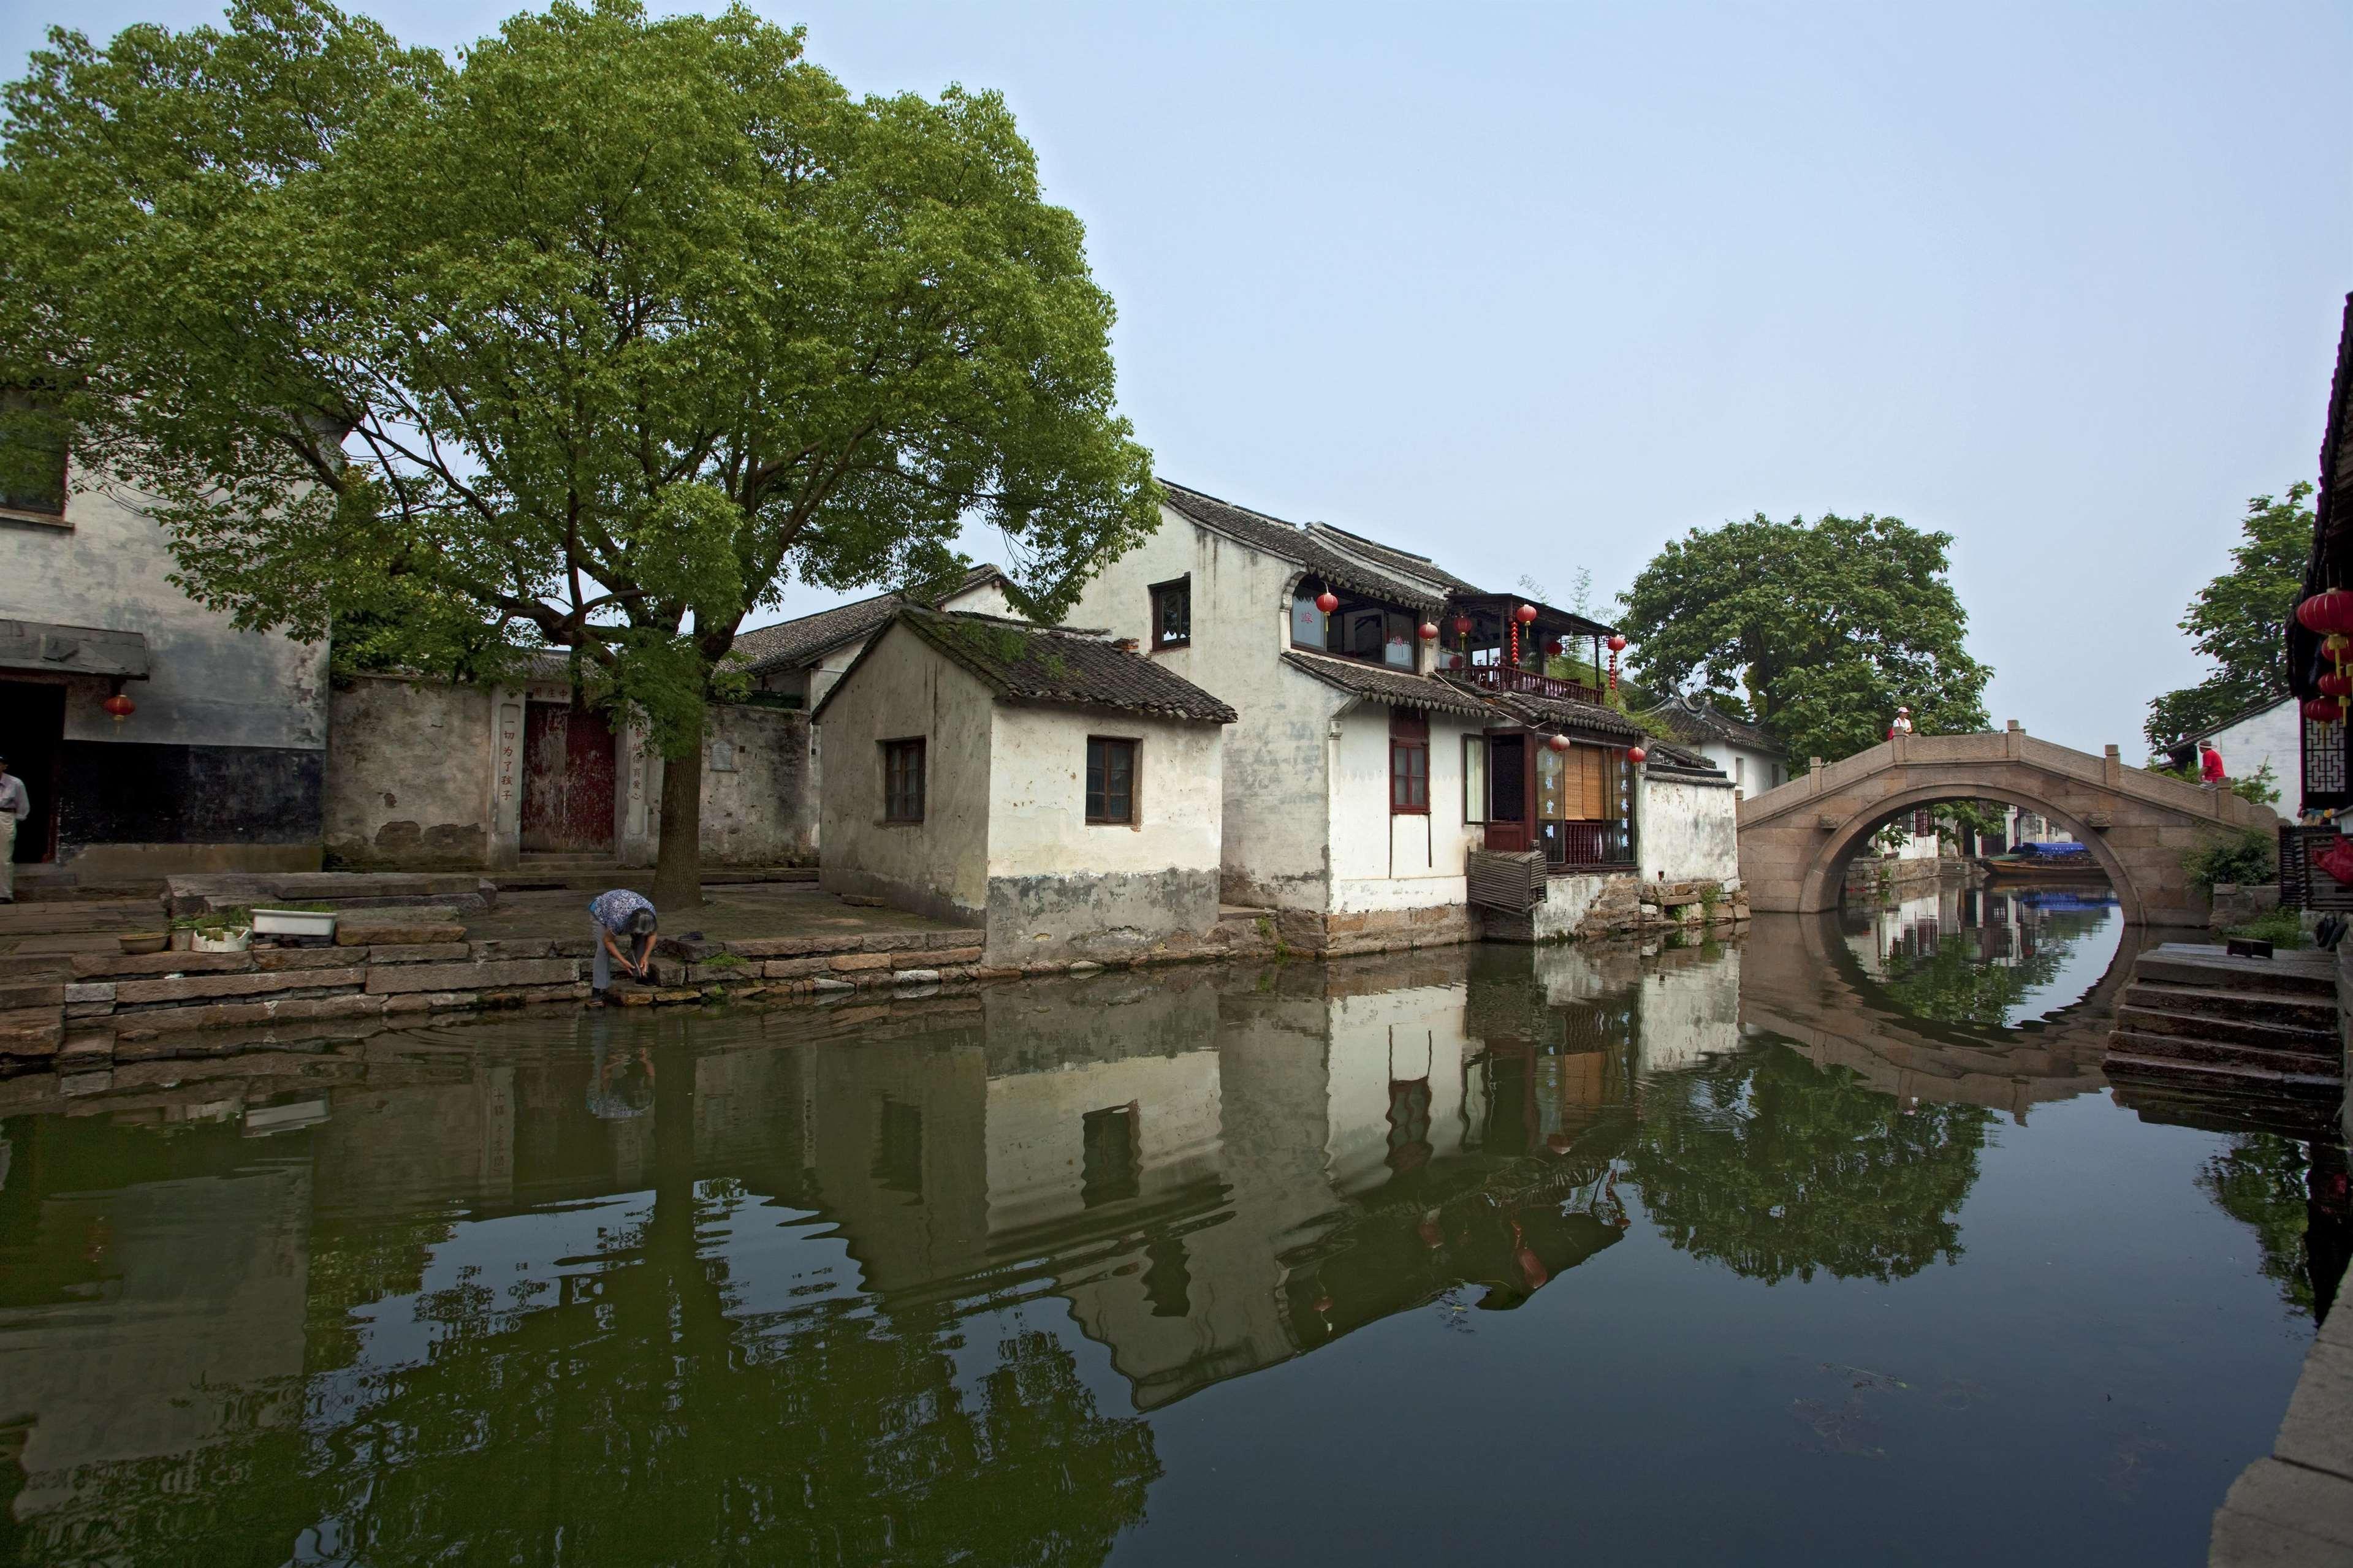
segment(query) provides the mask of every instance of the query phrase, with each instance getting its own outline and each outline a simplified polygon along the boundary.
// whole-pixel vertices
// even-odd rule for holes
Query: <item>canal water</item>
[[[1842,918],[1765,920],[1736,946],[1474,948],[1335,963],[1177,969],[819,1010],[607,1011],[383,1036],[321,1057],[320,1087],[243,1099],[221,1062],[101,1112],[0,1123],[0,1559],[29,1563],[1146,1563],[1563,1561],[1683,1563],[2202,1562],[2210,1518],[2237,1470],[2266,1451],[2315,1327],[2308,1251],[2342,1258],[2326,1216],[2308,1239],[2311,1152],[2284,1138],[2144,1123],[2097,1076],[2109,993],[2135,942],[2101,895],[1944,893]]]

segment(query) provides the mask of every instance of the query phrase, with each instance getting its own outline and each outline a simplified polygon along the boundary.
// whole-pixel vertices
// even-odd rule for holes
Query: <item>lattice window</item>
[[[2348,795],[2347,731],[2344,721],[2303,720],[2302,771],[2305,805],[2308,807],[2338,804]]]

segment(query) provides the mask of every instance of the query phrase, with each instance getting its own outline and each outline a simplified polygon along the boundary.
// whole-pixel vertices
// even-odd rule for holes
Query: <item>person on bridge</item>
[[[1899,735],[1909,735],[1914,732],[1914,725],[1909,714],[1908,707],[1899,706],[1895,716],[1887,731],[1887,738],[1892,740]]]
[[[2220,753],[2211,742],[2201,742],[2200,770],[2202,787],[2211,791],[2221,788],[2226,777],[2225,764]]]

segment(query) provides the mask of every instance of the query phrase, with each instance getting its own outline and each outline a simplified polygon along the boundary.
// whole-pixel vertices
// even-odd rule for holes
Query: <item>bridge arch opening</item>
[[[1901,790],[1882,797],[1830,833],[1806,870],[1800,889],[1799,910],[1819,912],[1836,909],[1841,902],[1846,868],[1875,834],[1894,817],[1940,804],[1988,801],[2040,814],[2085,845],[2116,892],[2124,921],[2131,926],[2144,923],[2144,899],[2122,862],[2096,831],[2069,811],[2033,793],[1990,782],[1963,790],[1947,782]]]

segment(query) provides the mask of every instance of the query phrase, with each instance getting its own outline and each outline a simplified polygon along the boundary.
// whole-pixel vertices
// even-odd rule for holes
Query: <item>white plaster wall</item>
[[[1391,1178],[1387,1163],[1390,1082],[1428,1078],[1431,1095],[1430,1141],[1434,1160],[1461,1152],[1465,1136],[1463,1063],[1474,1053],[1466,1031],[1466,986],[1425,987],[1335,998],[1329,1005],[1329,1102],[1326,1163],[1334,1188],[1345,1194],[1375,1189]]]
[[[1000,705],[994,707],[987,874],[998,877],[1218,869],[1221,847],[1223,726],[1174,721],[1119,711]],[[1089,825],[1084,813],[1085,755],[1090,735],[1138,741],[1137,817],[1134,826]]]
[[[1636,840],[1642,871],[1672,881],[1705,879],[1737,884],[1736,792],[1725,787],[1658,777],[1644,767],[1637,792]]]
[[[1082,1212],[1085,1114],[1131,1104],[1135,1107],[1141,1200],[1216,1172],[1220,1132],[1219,1062],[1215,1050],[1195,1050],[1170,1057],[1137,1057],[989,1079],[987,1092],[987,1226],[991,1234],[1033,1226]]]
[[[1585,873],[1547,877],[1545,897],[1531,912],[1534,937],[1539,943],[1570,939],[1589,914],[1609,882],[1631,879],[1630,873]]]
[[[2301,717],[2294,699],[2284,699],[2272,708],[2222,730],[2211,738],[2221,756],[2229,776],[2233,779],[2251,777],[2267,763],[2280,781],[2298,779],[2302,763],[2301,741]],[[2196,754],[2193,749],[2190,765],[2196,767]]]
[[[1430,713],[1430,812],[1426,816],[1393,815],[1390,810],[1390,708],[1361,702],[1340,718],[1334,744],[1329,832],[1334,876],[1331,910],[1335,913],[1406,910],[1466,902],[1465,856],[1476,845],[1463,819],[1463,736],[1482,727],[1475,721],[1458,715]]]
[[[125,492],[77,489],[67,499],[66,527],[0,518],[0,617],[135,632],[147,639],[152,675],[125,686],[138,710],[119,725],[100,708],[110,683],[90,678],[69,681],[64,738],[74,741],[319,750],[327,741],[326,644],[301,644],[280,634],[237,632],[227,616],[197,605],[167,579],[174,567],[163,530]]]
[[[852,683],[827,708],[820,722],[829,764],[821,778],[822,885],[835,891],[873,891],[940,916],[979,923],[987,910],[990,754],[994,703],[987,689],[902,627],[883,635]],[[926,740],[926,820],[913,826],[884,826],[881,741],[916,737]],[[929,904],[904,899],[909,891],[937,900]]]
[[[1707,1056],[1736,1051],[1740,1045],[1738,1010],[1741,954],[1737,945],[1727,945],[1717,957],[1702,962],[1671,966],[1662,964],[1646,977],[1641,991],[1639,1044],[1642,1071],[1667,1070],[1693,1066]]]
[[[1327,726],[1351,699],[1281,662],[1288,645],[1290,589],[1300,573],[1291,564],[1235,543],[1163,508],[1160,527],[1088,584],[1068,616],[1070,623],[1137,639],[1151,658],[1234,707],[1240,720],[1228,731],[1224,750],[1221,861],[1230,899],[1324,911],[1330,904],[1325,779]],[[1149,585],[1190,574],[1192,642],[1184,648],[1151,650]]]
[[[1778,756],[1767,752],[1736,746],[1719,740],[1686,749],[1695,750],[1731,778],[1746,798],[1752,798],[1788,780],[1788,770]],[[1776,779],[1773,771],[1778,764],[1783,769],[1779,779]]]

